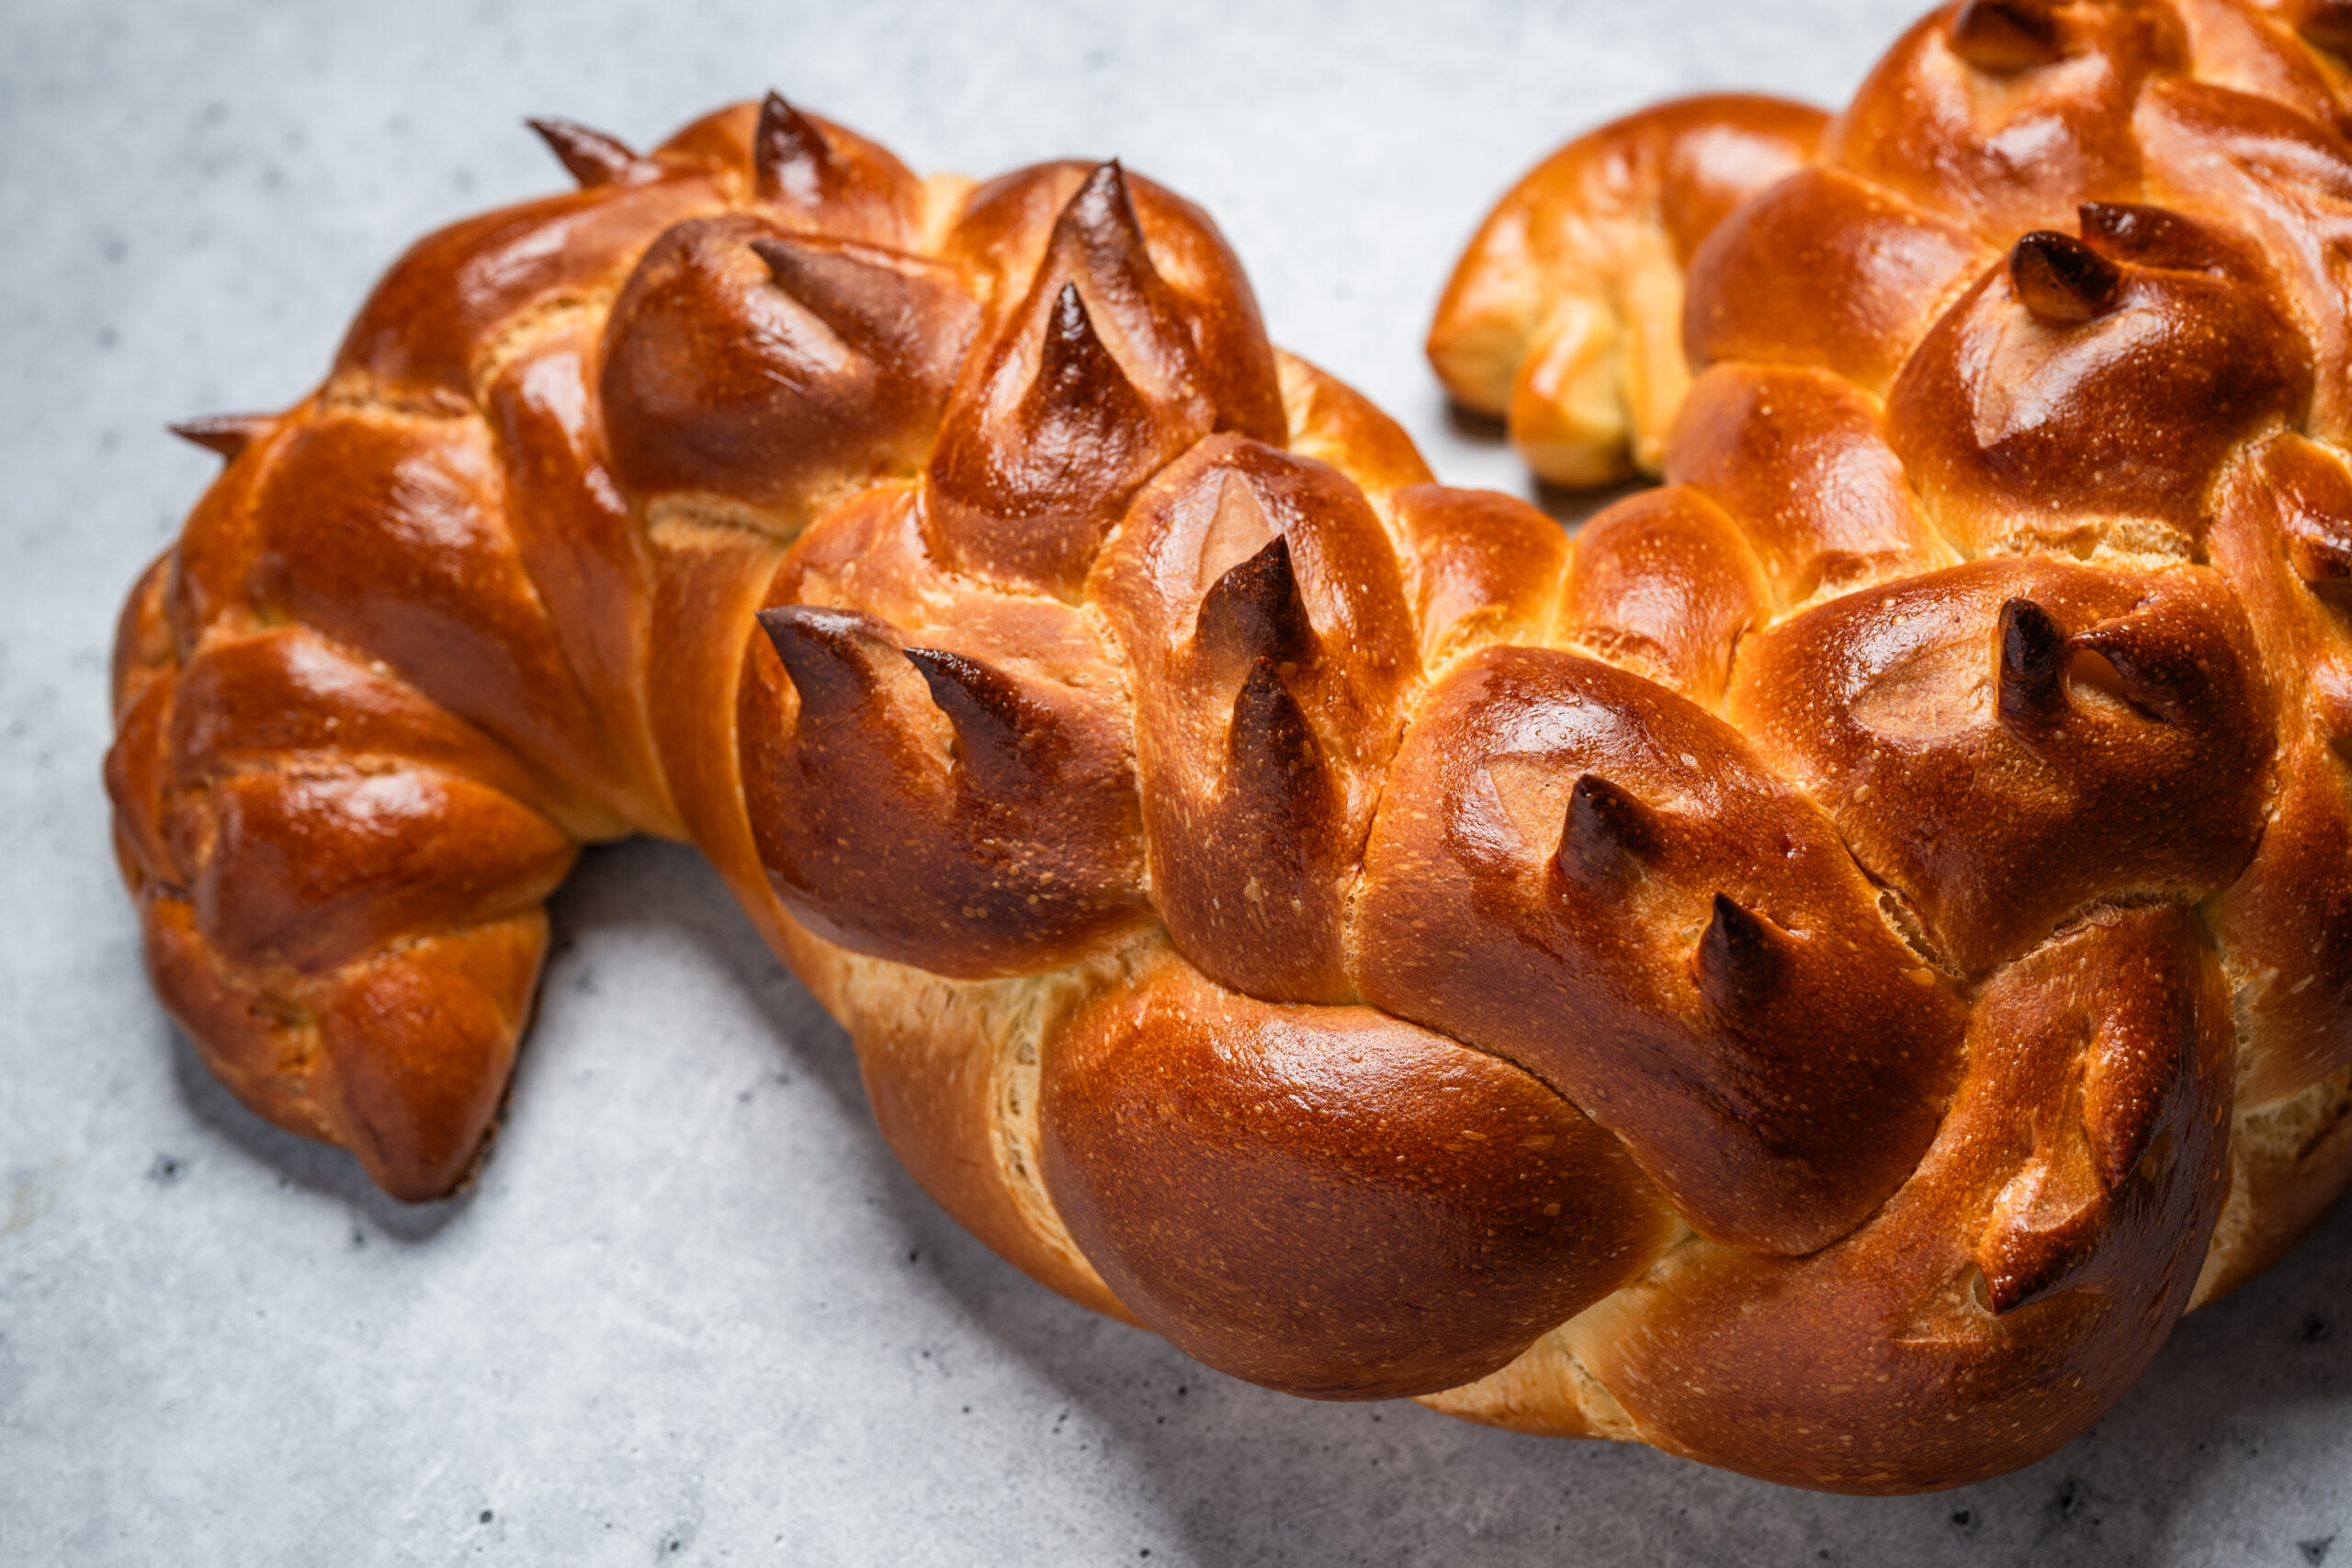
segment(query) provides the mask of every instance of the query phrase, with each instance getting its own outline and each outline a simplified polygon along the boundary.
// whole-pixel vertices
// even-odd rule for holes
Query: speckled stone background
[[[424,228],[560,182],[519,118],[553,111],[648,141],[703,108],[771,85],[887,141],[917,165],[987,173],[1047,154],[1117,154],[1207,204],[1249,262],[1275,334],[1397,412],[1451,480],[1526,488],[1507,452],[1449,417],[1418,356],[1419,333],[1453,252],[1509,179],[1567,133],[1662,94],[1738,84],[1839,100],[1908,14],[1910,0],[1602,0],[1403,6],[501,3],[164,5],[12,0],[0,4],[0,1564],[844,1563],[2352,1563],[2352,1213],[2339,1212],[2282,1269],[2183,1326],[2143,1385],[2083,1441],[2021,1475],[1940,1496],[1873,1503],[1782,1491],[1636,1450],[1553,1443],[1463,1426],[1403,1404],[1314,1405],[1241,1386],[1044,1292],[961,1235],[898,1169],[871,1128],[846,1046],[687,851],[643,842],[592,852],[553,907],[559,943],[503,1132],[479,1186],[455,1202],[404,1210],[371,1191],[348,1158],[266,1129],[209,1082],[147,995],[99,795],[106,650],[119,596],[212,473],[212,459],[162,434],[169,418],[288,403],[313,381],[368,281]]]

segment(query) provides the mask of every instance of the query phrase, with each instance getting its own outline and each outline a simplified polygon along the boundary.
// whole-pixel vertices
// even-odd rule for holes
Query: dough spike
[[[1223,573],[1204,595],[1198,614],[1195,635],[1204,647],[1280,664],[1301,662],[1316,649],[1316,637],[1296,581],[1287,537],[1278,533],[1264,547]]]
[[[1035,788],[1052,783],[1058,771],[1050,763],[1060,749],[1055,742],[1057,722],[1050,709],[1027,695],[1015,679],[991,663],[950,651],[910,647],[903,651],[928,685],[935,703],[954,727],[959,744],[957,769],[988,795]]]
[[[2047,730],[2064,718],[2069,705],[2064,682],[2068,651],[2065,633],[2046,609],[2029,598],[2013,598],[2003,604],[1997,629],[1998,649],[1997,710],[2002,723],[2014,733],[2033,733]]]
[[[1228,735],[1226,775],[1228,791],[1237,788],[1249,792],[1272,821],[1295,818],[1324,784],[1324,752],[1306,716],[1270,660],[1261,659],[1251,666],[1238,697]]]
[[[768,268],[777,286],[856,349],[902,325],[918,286],[902,272],[837,249],[823,249],[789,237],[763,235],[753,238],[750,244]]]
[[[543,140],[582,189],[619,183],[632,183],[657,174],[659,166],[610,135],[566,119],[538,117],[525,121]]]
[[[1123,392],[1134,396],[1133,384],[1096,332],[1076,283],[1065,284],[1045,322],[1037,373],[1023,404],[1030,408],[1072,412],[1102,406]]]
[[[1694,953],[1693,967],[1700,996],[1709,1011],[1724,1019],[1747,1013],[1770,998],[1784,974],[1785,963],[1781,934],[1768,921],[1740,906],[1721,891],[1713,896],[1712,918]]]
[[[878,649],[895,647],[876,618],[855,612],[798,604],[772,607],[757,612],[756,620],[786,669],[800,700],[803,715],[848,713],[867,700],[878,684],[870,656]]]
[[[200,417],[170,424],[166,427],[172,434],[232,461],[251,445],[271,432],[277,423],[274,416],[253,414],[229,414]]]
[[[1972,65],[1989,73],[2006,74],[2056,62],[2064,53],[2055,17],[2045,0],[1967,0],[1954,15],[1949,36],[1952,51]]]
[[[1077,247],[1093,267],[1136,268],[1157,276],[1120,163],[1115,158],[1097,165],[1063,209],[1057,220],[1053,242],[1056,248]]]
[[[1657,832],[1653,812],[1636,797],[1598,773],[1580,773],[1572,790],[1555,860],[1565,874],[1588,885],[1612,878],[1657,848]]]
[[[772,90],[764,98],[752,145],[756,192],[763,200],[785,199],[798,205],[812,205],[823,198],[835,173],[831,151],[820,127],[789,105],[779,94]]]
[[[2077,326],[2107,313],[2116,305],[2122,281],[2121,268],[2077,238],[2050,231],[2035,231],[2019,240],[2011,254],[2008,270],[2017,297],[2036,318],[2053,326]]]

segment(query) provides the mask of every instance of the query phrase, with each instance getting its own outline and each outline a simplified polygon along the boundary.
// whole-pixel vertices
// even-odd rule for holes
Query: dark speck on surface
[[[2332,1337],[2333,1323],[2314,1313],[2307,1313],[2298,1328],[2296,1337],[2303,1345],[2317,1345],[2324,1343]]]
[[[486,1508],[481,1511],[479,1515],[479,1523],[486,1525],[492,1522],[494,1515],[492,1510]]]
[[[2330,1537],[2301,1540],[2298,1543],[2299,1551],[2306,1562],[2315,1565],[2323,1563],[2328,1556],[2335,1538]]]
[[[148,1179],[161,1187],[175,1184],[185,1174],[186,1167],[181,1159],[167,1154],[158,1154],[147,1171]]]

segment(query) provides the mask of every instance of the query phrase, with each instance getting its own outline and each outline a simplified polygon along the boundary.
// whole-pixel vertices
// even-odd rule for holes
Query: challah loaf
[[[1967,0],[1915,26],[1837,118],[1755,96],[1696,98],[1636,115],[1574,141],[1529,175],[1489,215],[1446,290],[1428,347],[1456,399],[1498,417],[1539,474],[1574,487],[1650,474],[1668,482],[1602,511],[1579,537],[1554,641],[1677,690],[1731,728],[1772,783],[1819,808],[1841,870],[1865,880],[1937,1003],[1964,1010],[1955,1089],[1921,1074],[1929,1139],[1826,1133],[1866,1123],[1809,1086],[1790,1105],[1818,1137],[1918,1163],[1813,1231],[1735,1234],[1657,1173],[1699,1235],[1497,1376],[1433,1403],[1515,1426],[1599,1409],[1620,1433],[1781,1480],[1871,1490],[1961,1479],[2046,1452],[2118,1393],[2182,1307],[2231,1288],[2284,1251],[2352,1179],[2352,821],[2343,747],[2352,737],[2352,316],[2347,316],[2352,7],[2328,0]],[[1438,964],[1476,1018],[1403,1010],[1529,1066],[1635,1150],[1632,1112],[1542,1054],[1491,940]],[[1806,1032],[1871,993],[1842,953],[1833,983],[1770,1027],[1777,1044],[1872,1100],[1881,1130],[1921,1102],[1879,1092]],[[1803,960],[1846,944],[1776,876],[1748,944],[1793,1001]],[[1891,1074],[1942,1035],[1877,1029],[1873,1070]],[[1658,862],[1691,853],[1693,826],[1643,818]],[[1728,1096],[1735,1119],[1776,1149],[1791,1135]],[[1402,766],[1383,810],[1420,798]],[[1546,918],[1597,921],[1553,897]]]
[[[264,1116],[348,1146],[389,1191],[428,1198],[462,1180],[493,1121],[547,941],[542,903],[582,842],[641,830],[693,839],[854,1041],[882,1131],[927,1190],[1033,1276],[1244,1378],[1321,1397],[1399,1396],[1533,1431],[1631,1438],[1794,1483],[1876,1492],[1945,1485],[2027,1462],[2067,1439],[2130,1386],[2199,1282],[2223,1287],[2286,1245],[2346,1167],[2343,799],[2313,672],[2339,633],[2298,567],[2336,559],[2328,506],[2347,478],[2305,416],[2324,398],[2267,236],[2120,205],[2112,229],[2165,235],[2158,266],[2107,240],[2040,239],[2017,288],[2111,299],[2064,329],[2024,312],[1995,242],[1922,218],[1955,259],[1933,299],[1888,293],[1912,254],[1875,231],[1853,241],[1862,305],[1743,282],[1729,296],[1848,347],[1879,322],[1891,384],[1791,352],[1676,387],[1671,351],[1613,348],[1556,387],[1604,423],[1636,365],[1677,484],[1614,508],[1577,540],[1507,497],[1438,488],[1399,430],[1340,384],[1269,347],[1240,268],[1198,209],[1114,165],[1044,164],[982,184],[914,177],[877,145],[773,99],[700,120],[648,155],[573,126],[541,127],[583,189],[455,226],[412,250],[365,306],[323,387],[287,414],[187,426],[230,465],[124,612],[108,781],[155,986],[216,1072]],[[1817,118],[1748,100],[1599,132],[1600,178],[1464,265],[1451,317],[1498,365],[1578,308],[1622,345],[1679,309],[1684,276],[1781,197],[1748,197],[1813,159]],[[1969,400],[1996,383],[2031,439],[2098,448],[2098,479],[2006,451]],[[1872,175],[1831,193],[1912,221]],[[2224,471],[2210,517],[2181,495],[2200,462]],[[1800,213],[1795,232],[1834,251],[1842,230]]]

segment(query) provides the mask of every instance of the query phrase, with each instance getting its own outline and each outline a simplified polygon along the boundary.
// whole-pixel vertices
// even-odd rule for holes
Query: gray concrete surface
[[[844,1044],[686,852],[640,843],[592,854],[554,908],[560,945],[495,1157],[465,1199],[410,1211],[377,1197],[346,1158],[264,1128],[205,1078],[144,989],[98,794],[106,649],[119,595],[210,475],[212,460],[162,435],[166,419],[288,402],[314,378],[365,286],[423,228],[558,181],[520,117],[555,111],[645,141],[705,107],[773,85],[933,165],[987,172],[1048,153],[1115,153],[1207,203],[1247,257],[1277,335],[1396,410],[1451,479],[1523,487],[1507,453],[1450,422],[1418,357],[1419,333],[1452,252],[1500,186],[1565,133],[1662,93],[1733,84],[1839,98],[1903,18],[1909,0],[1719,6],[1702,0],[1369,6],[670,4],[153,5],[8,0],[0,5],[0,1564],[812,1563],[2352,1563],[2352,1214],[2339,1213],[2282,1269],[2182,1328],[2142,1387],[2085,1440],[2021,1475],[1939,1497],[1871,1503],[1781,1491],[1638,1450],[1523,1439],[1392,1405],[1320,1406],[1246,1388],[1046,1294],[960,1235],[896,1168],[872,1131]]]

